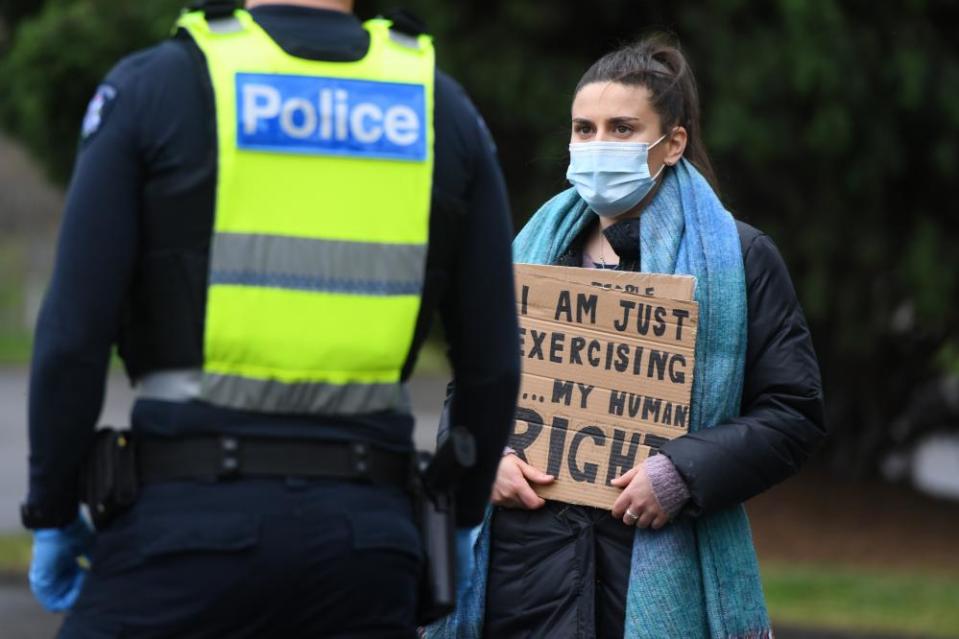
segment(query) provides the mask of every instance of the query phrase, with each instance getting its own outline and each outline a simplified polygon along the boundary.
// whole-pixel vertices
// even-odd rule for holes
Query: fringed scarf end
[[[726,639],[775,639],[774,633],[771,628],[761,630],[753,631],[744,634],[730,635]]]

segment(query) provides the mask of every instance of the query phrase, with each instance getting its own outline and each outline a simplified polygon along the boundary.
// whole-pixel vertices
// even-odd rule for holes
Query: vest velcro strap
[[[382,383],[353,383],[339,384],[319,382],[299,382],[287,383],[272,379],[260,379],[230,375],[223,375],[207,372],[202,382],[202,396],[213,403],[241,410],[252,410],[270,413],[309,413],[351,415],[382,411],[411,412],[411,404],[408,392],[404,384],[398,382]]]
[[[391,22],[391,28],[414,38],[427,33],[427,24],[418,15],[406,9],[399,8],[395,8],[386,12],[383,17]]]
[[[236,0],[199,0],[190,5],[190,9],[195,10],[203,11],[205,17],[208,21],[220,19],[232,16],[238,7]]]

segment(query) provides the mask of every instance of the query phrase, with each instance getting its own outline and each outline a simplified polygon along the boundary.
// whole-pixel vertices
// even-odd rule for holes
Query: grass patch
[[[869,570],[849,567],[804,564],[764,563],[762,567],[763,581],[770,613],[774,622],[791,626],[909,634],[936,637],[959,637],[959,577],[915,572]]]
[[[25,332],[0,332],[0,365],[21,364],[26,364],[30,361],[32,349],[32,336]]]
[[[450,366],[446,354],[446,344],[439,338],[432,338],[426,340],[418,355],[418,358],[412,375],[420,377],[440,377],[449,378],[451,374]]]
[[[31,554],[32,539],[29,533],[23,532],[0,535],[0,573],[26,573],[29,565]]]

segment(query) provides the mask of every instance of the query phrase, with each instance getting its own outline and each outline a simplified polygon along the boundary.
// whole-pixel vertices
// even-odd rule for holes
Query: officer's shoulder
[[[105,82],[118,87],[126,87],[141,83],[151,86],[161,85],[166,78],[177,79],[195,67],[189,49],[189,43],[179,39],[169,39],[147,48],[135,52],[121,59],[107,74]]]
[[[444,72],[437,68],[435,79],[435,92],[437,117],[453,123],[469,147],[486,149],[490,153],[496,154],[496,145],[484,119],[461,84]]]
[[[437,67],[435,74],[435,90],[437,97],[438,103],[450,103],[451,106],[468,110],[475,110],[470,98],[463,86],[451,76]],[[445,97],[445,101],[440,99]]]

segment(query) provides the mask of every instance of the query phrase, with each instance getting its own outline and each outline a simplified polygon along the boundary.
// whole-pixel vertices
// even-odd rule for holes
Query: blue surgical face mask
[[[653,143],[603,142],[590,142],[569,144],[570,162],[566,177],[594,212],[603,217],[615,217],[632,209],[650,192],[663,168],[654,176],[649,174],[648,155],[649,150],[668,136],[664,135]]]

